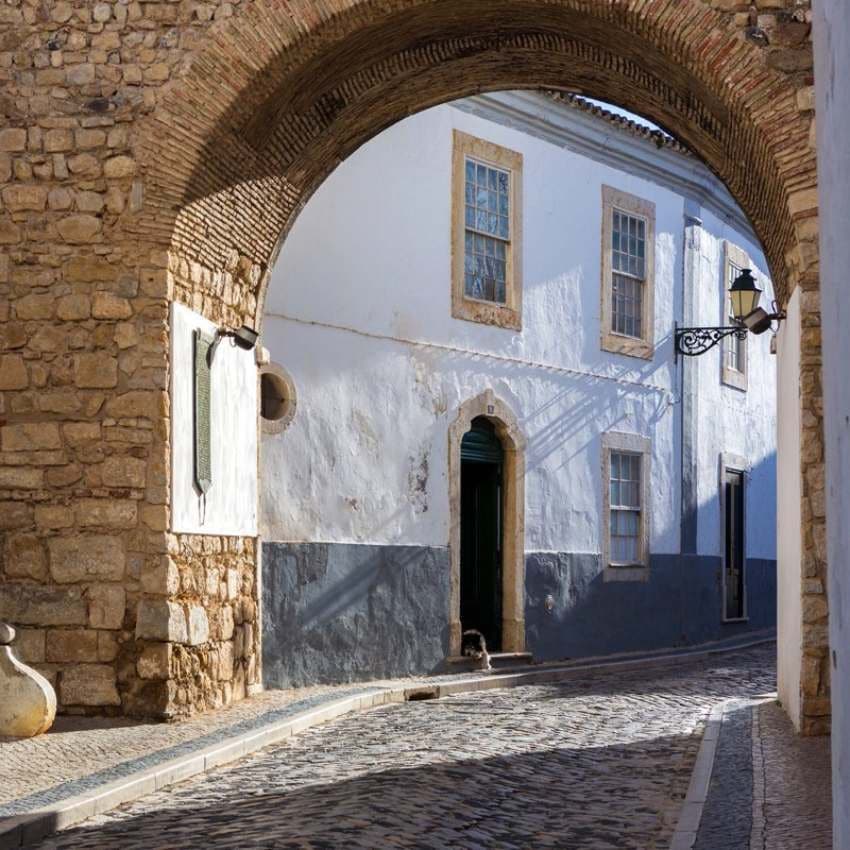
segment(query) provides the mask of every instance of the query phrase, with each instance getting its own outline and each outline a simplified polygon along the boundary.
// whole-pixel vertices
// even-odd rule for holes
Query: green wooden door
[[[464,436],[461,447],[461,629],[477,629],[484,635],[490,652],[501,647],[502,572],[502,524],[501,511],[502,489],[502,449],[494,428],[486,419],[480,418],[473,421],[471,430]]]

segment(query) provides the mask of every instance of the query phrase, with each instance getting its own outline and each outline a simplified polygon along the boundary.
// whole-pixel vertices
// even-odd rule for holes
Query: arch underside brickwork
[[[814,212],[815,154],[810,142],[810,116],[800,112],[797,94],[808,87],[805,57],[793,75],[780,71],[789,61],[748,40],[732,15],[722,15],[703,0],[610,3],[581,0],[494,0],[486,4],[463,0],[293,4],[293,12],[260,2],[246,10],[241,26],[222,28],[214,47],[197,58],[186,79],[149,124],[142,145],[150,160],[157,190],[137,223],[140,234],[168,227],[172,250],[211,271],[229,269],[242,285],[233,290],[233,305],[259,322],[265,278],[282,238],[306,199],[338,163],[379,130],[415,111],[478,91],[533,87],[561,89],[606,99],[652,118],[695,150],[724,181],[751,220],[763,243],[781,301],[810,267],[815,250],[811,219]],[[174,138],[174,152],[162,157],[164,138]],[[796,48],[803,55],[810,49],[804,38]]]
[[[103,288],[127,302],[101,304],[98,324],[133,317],[137,333],[94,334],[72,368],[48,376],[44,397],[76,380],[86,397],[80,410],[8,403],[12,426],[84,420],[93,427],[126,416],[150,429],[150,439],[140,446],[114,442],[120,476],[79,478],[103,458],[80,456],[80,474],[54,475],[53,489],[42,489],[42,475],[9,475],[11,498],[21,502],[37,492],[41,507],[78,505],[65,526],[43,525],[22,514],[22,534],[33,534],[43,552],[54,535],[72,547],[89,545],[93,530],[110,532],[96,544],[116,557],[116,606],[127,606],[106,624],[121,631],[117,659],[102,663],[98,676],[118,678],[109,702],[127,712],[170,715],[222,703],[257,680],[256,585],[250,575],[256,552],[254,540],[197,538],[169,533],[168,301],[181,301],[219,324],[259,326],[268,276],[281,243],[301,207],[337,164],[380,130],[420,109],[484,90],[543,87],[587,94],[645,115],[679,137],[720,176],[749,217],[763,244],[780,301],[800,286],[803,314],[801,397],[805,467],[801,471],[805,592],[822,598],[825,574],[815,151],[813,144],[813,79],[807,2],[770,0],[756,17],[749,2],[718,0],[212,0],[203,7],[143,3],[138,16],[100,23],[14,18],[22,46],[62,38],[62,26],[100,34],[83,36],[98,81],[97,51],[118,40],[117,69],[104,64],[103,85],[91,84],[88,65],[57,81],[51,69],[10,82],[9,99],[42,98],[18,122],[39,134],[80,113],[83,128],[121,119],[121,134],[87,135],[85,153],[60,180],[88,192],[102,174],[126,195],[101,212],[63,224],[64,207],[35,191],[2,197],[15,205],[15,227],[1,223],[0,240],[16,242],[8,270],[0,256],[0,294],[8,292],[12,310],[0,314],[0,327],[28,316],[61,335],[88,314],[76,301],[57,313],[54,296]],[[829,688],[825,620],[820,605],[807,642],[809,730],[823,729]],[[203,586],[216,598],[215,611],[240,606],[236,631],[224,615],[211,623],[211,643],[196,643],[173,626],[174,602],[189,614],[209,604]],[[50,449],[74,450],[82,431],[49,431]],[[238,684],[209,672],[232,667],[235,657],[242,672]],[[27,341],[22,348],[31,367],[44,357],[44,349]],[[125,499],[109,526],[100,500]],[[132,481],[120,461],[128,457],[145,460]],[[54,107],[48,96],[63,84],[69,99]],[[41,571],[33,580],[55,588],[56,578]],[[6,394],[28,392],[26,374]],[[115,379],[88,374],[105,363]],[[14,432],[15,439],[35,444],[34,432]],[[30,577],[14,590],[25,601]],[[49,257],[53,239],[63,262]],[[214,581],[217,569],[234,585]]]

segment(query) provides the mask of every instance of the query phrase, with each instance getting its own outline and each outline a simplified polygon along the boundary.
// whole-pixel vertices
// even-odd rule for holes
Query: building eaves
[[[688,156],[694,155],[691,149],[672,136],[658,129],[653,130],[639,123],[610,111],[576,94],[547,89],[540,92],[552,100],[577,110],[601,119],[611,124],[621,131],[642,139],[652,141],[658,148],[666,148]]]

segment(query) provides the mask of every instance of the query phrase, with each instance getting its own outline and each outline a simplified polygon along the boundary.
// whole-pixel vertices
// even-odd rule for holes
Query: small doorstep
[[[529,652],[499,652],[490,654],[491,668],[495,670],[529,666],[533,663],[533,655]]]

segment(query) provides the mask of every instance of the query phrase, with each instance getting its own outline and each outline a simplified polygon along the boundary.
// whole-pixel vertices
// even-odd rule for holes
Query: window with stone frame
[[[603,462],[603,499],[602,544],[605,574],[604,580],[645,580],[648,575],[649,560],[650,498],[649,484],[650,468],[650,440],[639,435],[616,432],[605,432],[602,436]]]
[[[748,386],[747,373],[747,338],[741,339],[730,335],[723,340],[721,358],[721,380],[723,384],[746,391]],[[724,307],[723,323],[727,325],[737,324],[732,309],[728,289],[744,268],[751,268],[749,257],[743,249],[727,241],[725,247],[724,270],[723,279],[725,283],[722,294]]]
[[[457,318],[516,329],[521,327],[520,241],[521,237],[521,154],[455,130],[454,137],[453,193],[453,255],[452,314]]]
[[[653,203],[603,185],[602,192],[602,278],[601,287],[602,309],[601,346],[604,350],[648,359],[652,358],[654,343],[654,244],[655,210]]]
[[[632,565],[640,561],[641,490],[641,456],[630,452],[612,451],[610,458],[610,556],[612,564]]]
[[[465,218],[464,225],[465,261],[464,293],[466,297],[504,304],[506,300],[507,254],[510,244],[510,172],[484,163],[471,156],[465,156]]]
[[[635,338],[642,339],[642,309],[646,264],[645,259],[646,223],[643,218],[626,213],[615,207],[612,212],[613,217],[612,228],[612,332]]]

